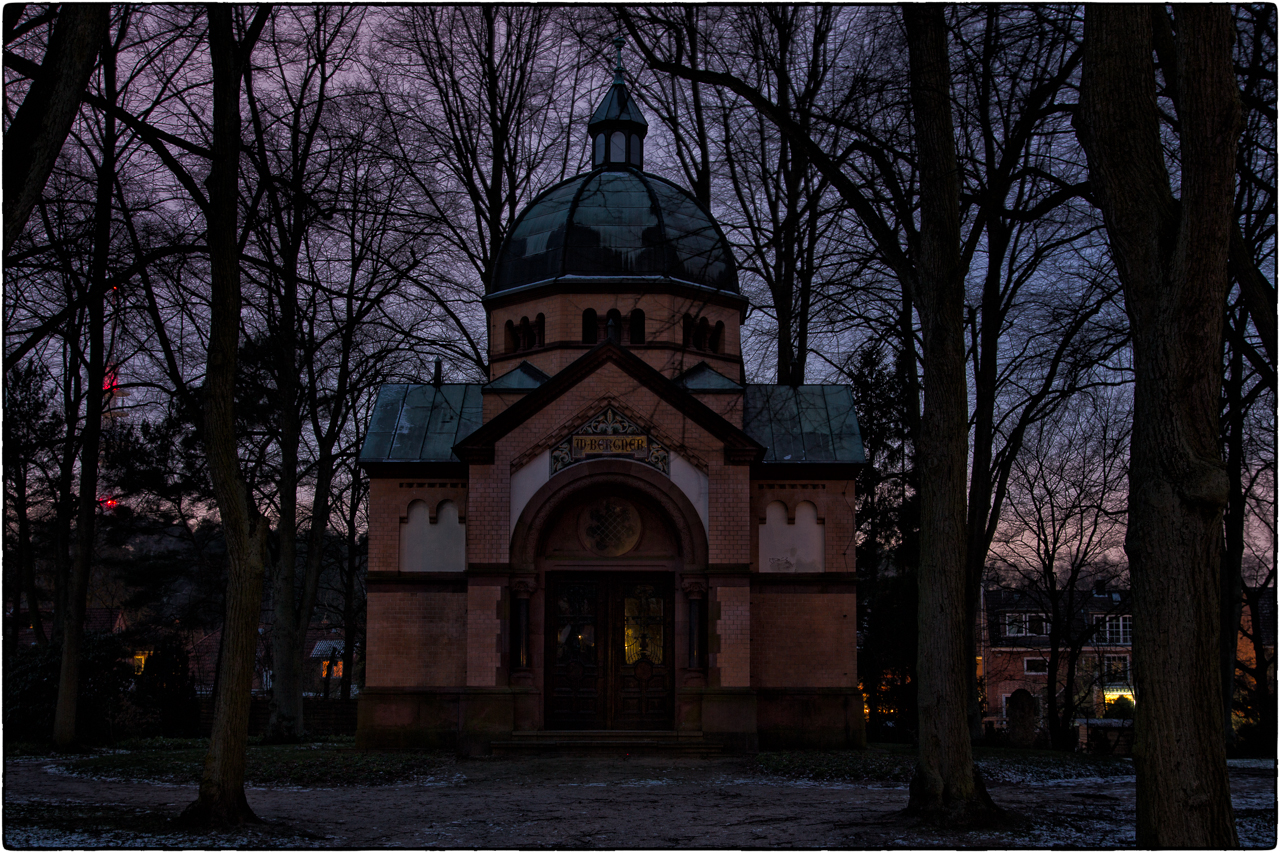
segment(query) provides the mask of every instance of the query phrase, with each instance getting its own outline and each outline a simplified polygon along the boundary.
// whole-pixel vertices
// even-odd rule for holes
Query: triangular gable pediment
[[[454,451],[460,459],[473,464],[492,464],[497,442],[569,391],[586,381],[606,364],[613,364],[691,421],[724,443],[727,463],[748,464],[762,458],[765,448],[751,437],[635,355],[612,341],[606,341],[598,345],[454,446]]]
[[[685,371],[673,380],[676,385],[690,391],[703,392],[742,392],[743,386],[709,366],[706,361],[700,361],[697,365]]]
[[[527,392],[535,389],[546,383],[550,377],[545,373],[525,360],[507,373],[483,386],[481,391],[488,392]]]
[[[512,469],[516,470],[544,451],[550,451],[551,470],[553,474],[575,463],[593,458],[622,457],[633,459],[669,475],[669,452],[674,449],[705,474],[707,462],[613,395],[609,395],[593,402],[512,460]]]

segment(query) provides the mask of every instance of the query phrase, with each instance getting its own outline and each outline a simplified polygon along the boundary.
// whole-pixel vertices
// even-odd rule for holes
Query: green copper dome
[[[540,194],[517,218],[502,250],[489,294],[568,277],[625,278],[650,277],[670,280],[738,294],[736,267],[729,246],[713,218],[691,195],[673,183],[630,166],[611,163],[565,181]]]

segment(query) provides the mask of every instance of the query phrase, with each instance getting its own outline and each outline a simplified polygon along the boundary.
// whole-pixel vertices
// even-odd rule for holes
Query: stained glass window
[[[556,664],[567,664],[594,665],[596,661],[595,623],[596,584],[566,584],[560,588],[555,602],[557,638]]]
[[[637,585],[629,589],[624,599],[624,639],[626,663],[631,666],[643,658],[654,664],[661,664],[663,657],[663,635],[664,627],[663,600],[651,585]]]

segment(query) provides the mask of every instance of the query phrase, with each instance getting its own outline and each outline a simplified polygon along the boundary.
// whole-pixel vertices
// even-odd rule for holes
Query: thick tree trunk
[[[950,76],[942,6],[907,6],[903,9],[910,47],[911,99],[920,167],[921,205],[920,249],[914,295],[921,318],[924,355],[923,404],[916,455],[921,511],[919,578],[919,660],[918,667],[919,759],[911,785],[908,813],[951,824],[981,824],[999,816],[975,770],[966,718],[968,672],[974,664],[965,635],[965,504],[968,416],[963,333],[963,282],[960,264],[959,179],[950,104]]]
[[[26,223],[32,209],[38,201],[75,118],[99,51],[108,32],[110,4],[63,4],[38,74],[4,135],[3,175],[4,253],[8,255]]]
[[[1231,12],[1226,6],[1178,7],[1177,75],[1181,140],[1181,199],[1173,197],[1161,147],[1149,9],[1140,6],[1096,5],[1086,8],[1082,88],[1076,128],[1089,161],[1091,189],[1104,216],[1131,323],[1135,366],[1134,417],[1130,463],[1129,525],[1126,541],[1134,605],[1134,667],[1136,699],[1137,842],[1141,847],[1218,848],[1237,846],[1226,768],[1221,715],[1218,646],[1222,517],[1228,489],[1219,443],[1222,324],[1228,286],[1227,263],[1233,201],[1235,153],[1240,117],[1231,57]]]
[[[67,608],[54,721],[54,742],[59,749],[69,749],[76,743],[77,713],[84,620],[92,561],[97,510],[98,475],[105,367],[104,343],[106,282],[110,244],[117,143],[114,118],[104,117],[101,162],[98,167],[94,220],[94,250],[91,275],[87,283],[89,351],[86,380],[85,424],[82,436],[77,529],[77,549],[73,557],[67,593]],[[112,47],[109,43],[103,49],[103,70],[104,94],[112,103],[115,99],[115,65]]]
[[[183,821],[198,825],[233,825],[256,820],[244,794],[245,757],[255,652],[258,636],[268,524],[253,505],[238,462],[235,426],[234,392],[241,305],[238,236],[238,165],[240,149],[240,73],[268,11],[260,6],[249,35],[238,45],[233,34],[233,6],[217,4],[208,7],[210,57],[213,69],[213,129],[212,166],[208,181],[207,235],[211,265],[211,318],[206,375],[203,440],[227,543],[229,570],[223,640],[212,734],[196,801],[183,812]]]

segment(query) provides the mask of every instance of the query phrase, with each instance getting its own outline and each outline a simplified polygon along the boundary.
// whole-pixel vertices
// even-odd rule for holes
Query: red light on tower
[[[120,386],[117,367],[113,364],[109,364],[104,372],[103,385],[104,396],[102,418],[106,420],[126,416],[126,412],[115,408],[115,398],[126,397],[130,396],[130,392]]]

